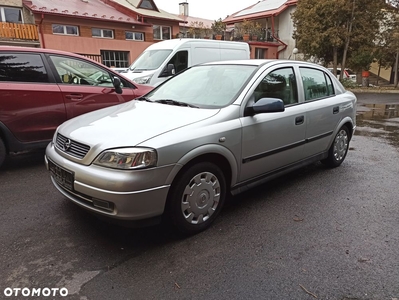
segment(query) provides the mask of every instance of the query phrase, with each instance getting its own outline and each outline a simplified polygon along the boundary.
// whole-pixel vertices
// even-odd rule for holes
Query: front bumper
[[[51,174],[51,179],[55,187],[67,198],[82,207],[98,215],[114,219],[130,221],[137,221],[154,217],[159,216],[163,214],[170,185],[165,183],[174,165],[138,170],[118,170],[102,167],[95,165],[82,165],[69,160],[59,154],[52,143],[47,146],[45,160],[46,167],[49,171],[49,161],[58,166],[73,173],[73,177],[72,190],[61,185]]]

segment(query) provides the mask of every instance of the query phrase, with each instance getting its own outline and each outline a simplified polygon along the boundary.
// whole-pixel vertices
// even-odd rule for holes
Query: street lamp
[[[294,55],[294,60],[296,60],[296,55],[299,51],[298,48],[294,48],[292,52]]]

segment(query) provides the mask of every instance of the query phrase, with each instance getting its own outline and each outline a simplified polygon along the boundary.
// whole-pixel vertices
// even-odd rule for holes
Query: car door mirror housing
[[[115,76],[113,81],[114,89],[115,87],[115,92],[118,94],[122,94],[122,91],[121,82],[120,78]]]
[[[257,102],[245,108],[245,114],[246,116],[250,116],[262,113],[266,113],[283,112],[285,109],[284,104],[282,100],[277,98],[262,98],[257,101]]]
[[[159,76],[160,77],[167,77],[175,75],[176,73],[175,65],[170,63],[165,66],[163,70]]]
[[[168,64],[167,67],[167,72],[168,76],[172,76],[176,74],[174,73],[176,73],[174,64]]]

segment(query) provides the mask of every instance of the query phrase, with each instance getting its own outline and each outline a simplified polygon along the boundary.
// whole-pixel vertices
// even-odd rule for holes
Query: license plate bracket
[[[49,164],[48,162],[50,173],[53,178],[59,185],[68,190],[73,191],[74,175],[74,173],[56,164],[49,160]]]

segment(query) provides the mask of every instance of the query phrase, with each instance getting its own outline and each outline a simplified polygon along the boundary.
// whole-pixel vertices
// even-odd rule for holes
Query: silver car
[[[55,187],[66,197],[83,208],[114,221],[159,221],[163,215],[180,231],[191,234],[201,231],[210,226],[220,212],[229,193],[235,194],[306,165],[319,161],[330,167],[338,167],[344,160],[355,128],[356,98],[354,94],[345,90],[338,80],[325,68],[311,63],[279,60],[246,60],[210,63],[192,67],[172,78],[142,97],[123,104],[92,112],[70,120],[58,127],[52,142],[47,146],[45,161]]]

